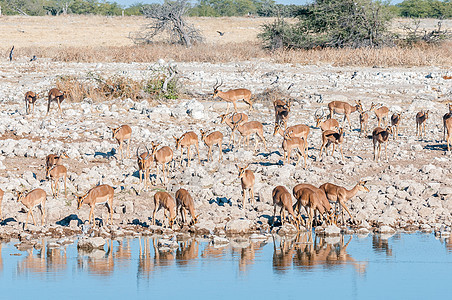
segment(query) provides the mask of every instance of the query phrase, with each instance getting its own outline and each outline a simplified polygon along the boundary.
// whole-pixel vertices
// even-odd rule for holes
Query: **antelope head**
[[[368,182],[366,181],[361,181],[363,180],[359,181],[358,186],[359,186],[359,190],[367,192],[371,191],[368,189],[370,188],[368,188],[364,185]]]
[[[218,88],[222,86],[223,82],[221,80],[221,83],[218,83],[218,79],[217,78],[215,85],[213,87],[214,91],[213,94],[213,98],[216,98],[218,94]]]
[[[240,167],[240,166],[236,164],[236,168],[237,167],[239,171],[238,178],[243,178],[244,174],[245,174],[245,170],[249,167],[250,163],[249,163],[244,167]]]
[[[195,225],[198,221],[198,219],[200,215],[199,213],[198,215],[194,216],[192,221],[192,225]]]
[[[112,138],[115,138],[120,128],[121,127],[116,127],[118,128],[110,128],[112,131]]]
[[[176,145],[176,150],[179,149],[182,138],[178,138],[175,136],[172,137],[175,139]]]
[[[24,196],[25,192],[21,191],[17,191],[17,202],[20,202]]]
[[[88,195],[88,193],[84,194],[86,195],[80,196],[76,196],[77,198],[77,209],[80,209],[82,206],[84,202],[84,201]]]
[[[317,109],[314,115],[314,117],[316,121],[316,127],[318,127],[324,116],[324,112],[323,109],[319,109],[321,108]],[[321,114],[319,113],[320,111],[321,113]]]
[[[208,132],[206,132],[201,129],[200,128],[201,137],[201,141],[204,141],[206,137],[207,133]]]
[[[362,110],[363,112],[363,108],[362,105],[361,100],[355,100],[356,106],[355,106],[357,110],[361,112]]]

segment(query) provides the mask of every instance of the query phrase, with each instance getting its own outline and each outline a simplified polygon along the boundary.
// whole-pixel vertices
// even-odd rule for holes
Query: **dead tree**
[[[131,37],[135,43],[152,43],[158,35],[167,34],[169,38],[169,43],[174,43],[181,44],[187,47],[191,47],[195,43],[204,41],[200,32],[192,24],[188,24],[184,18],[189,7],[189,1],[187,0],[166,1],[162,4],[153,4],[147,5],[142,8],[142,12],[147,18],[151,19],[151,23],[146,25],[141,32],[136,33]]]

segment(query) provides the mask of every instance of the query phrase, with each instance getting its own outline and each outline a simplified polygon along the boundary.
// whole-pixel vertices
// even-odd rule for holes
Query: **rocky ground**
[[[60,75],[72,75],[83,79],[89,71],[104,75],[116,74],[139,79],[150,77],[157,63],[142,64],[102,63],[95,64],[65,63],[42,60],[35,62],[20,60],[13,62],[0,62],[0,115],[0,188],[6,192],[2,203],[3,219],[0,228],[0,235],[5,237],[40,234],[51,236],[69,235],[91,229],[82,223],[88,218],[89,206],[76,210],[76,197],[101,182],[115,187],[113,226],[105,226],[95,231],[105,237],[137,232],[172,232],[160,226],[164,219],[162,210],[157,215],[158,225],[150,227],[153,208],[153,195],[156,189],[164,189],[173,194],[182,187],[190,191],[195,201],[196,210],[200,215],[198,224],[181,230],[202,233],[232,233],[269,232],[273,210],[271,192],[276,185],[285,185],[290,191],[297,183],[310,183],[318,186],[327,181],[350,188],[360,179],[368,180],[369,193],[360,193],[347,203],[357,225],[350,230],[367,231],[378,228],[383,232],[395,228],[447,231],[451,225],[452,187],[450,156],[442,139],[442,115],[448,111],[446,103],[452,99],[452,80],[442,79],[446,75],[452,75],[451,71],[437,67],[409,68],[368,68],[271,64],[265,61],[217,64],[203,63],[176,63],[185,91],[184,99],[162,101],[157,105],[145,99],[140,102],[124,99],[96,102],[86,98],[82,103],[63,102],[64,116],[58,117],[55,110],[45,119],[46,103],[43,98],[39,99],[33,116],[24,114],[23,94],[29,90],[47,93]],[[224,89],[246,87],[258,95],[270,86],[286,89],[293,83],[289,91],[294,100],[288,125],[303,123],[312,127],[309,137],[309,155],[307,168],[290,164],[282,165],[281,136],[273,136],[274,114],[271,103],[259,101],[248,119],[263,122],[268,152],[259,143],[258,152],[228,147],[230,131],[217,117],[227,109],[225,103],[211,98],[212,87],[218,77],[224,81]],[[391,138],[388,148],[389,161],[373,162],[372,139],[359,136],[358,112],[351,115],[353,130],[347,130],[343,147],[345,160],[341,162],[339,153],[319,160],[318,156],[321,143],[321,131],[315,127],[314,112],[333,100],[353,101],[361,100],[366,109],[373,102],[384,104],[393,112],[403,112],[400,135],[396,141]],[[164,184],[155,180],[155,167],[151,171],[152,189],[140,192],[135,152],[138,146],[153,141],[175,148],[174,137],[192,129],[198,133],[200,129],[210,131],[219,130],[225,134],[223,162],[218,162],[218,149],[214,148],[214,162],[206,162],[207,148],[200,142],[201,164],[196,154],[190,167],[176,165],[170,169],[170,179]],[[12,190],[30,190],[39,187],[47,191],[46,226],[30,226],[25,234],[21,231],[27,213],[17,201]],[[61,195],[55,200],[51,195],[50,182],[45,179],[44,163],[46,155],[66,150],[69,157],[64,163],[68,169],[68,196]],[[255,192],[257,205],[242,207],[240,182],[235,164],[249,164],[256,177]],[[118,160],[116,153],[117,146],[108,127],[129,124],[133,131],[130,159]],[[420,140],[415,137],[415,114],[421,110],[430,110],[425,139]],[[96,216],[106,220],[108,209],[98,206],[95,210]],[[377,125],[373,114],[369,123],[370,132]],[[246,112],[247,106],[240,101],[238,110]],[[290,226],[284,226],[279,233],[295,230]],[[176,161],[180,156],[180,151],[174,151]]]

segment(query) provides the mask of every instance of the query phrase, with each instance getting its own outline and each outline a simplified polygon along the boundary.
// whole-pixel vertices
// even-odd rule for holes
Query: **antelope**
[[[323,118],[325,113],[324,113],[323,109],[319,109],[315,112],[314,116],[316,123],[315,127],[320,128],[322,132],[326,130],[332,130],[337,131],[335,130],[339,129],[339,123],[336,119],[330,118],[328,118],[324,121],[322,121]],[[319,114],[318,111],[320,110],[322,114]]]
[[[64,150],[62,153],[58,155],[52,154],[47,155],[46,158],[46,167],[51,167],[55,165],[62,165],[63,159],[63,158],[65,159],[70,158]]]
[[[0,219],[2,219],[2,202],[4,194],[4,192],[1,188],[0,191]]]
[[[447,133],[447,144],[448,150],[450,153],[450,145],[452,142],[452,118],[449,118],[445,120],[444,125],[446,127]],[[0,197],[1,199],[1,194]]]
[[[100,204],[105,204],[110,214],[110,222],[112,225],[113,207],[114,189],[109,185],[103,184],[95,187],[89,190],[86,194],[82,196],[78,196],[78,205],[77,209],[79,210],[84,203],[90,206],[90,210],[88,220],[91,224],[91,218],[92,216],[93,225],[95,221],[94,212],[95,205]]]
[[[264,144],[265,150],[268,151],[267,148],[265,139],[263,133],[263,124],[257,121],[252,121],[241,124],[239,123],[236,123],[232,131],[237,130],[240,132],[241,136],[238,143],[239,147],[244,136],[247,144],[247,149],[249,145],[249,136],[253,134],[256,134],[261,139]],[[256,151],[258,142],[256,138],[255,140],[255,146],[254,151]]]
[[[287,124],[287,122],[290,110],[290,103],[288,100],[287,102],[280,100],[276,100],[272,103],[274,104],[275,114],[275,125],[284,122],[284,124]]]
[[[393,129],[394,127],[394,131],[393,138],[394,140],[397,139],[398,135],[399,128],[401,121],[401,113],[394,113],[391,117],[391,125]]]
[[[246,114],[242,113],[235,113],[231,115],[233,116],[227,117],[227,114],[220,115],[219,118],[221,118],[221,119],[220,123],[224,123],[230,128],[232,132],[231,133],[232,145],[235,146],[235,141],[234,132],[233,127],[234,129],[235,124],[244,123],[248,122],[248,117]]]
[[[320,150],[319,158],[321,159],[323,149],[325,148],[326,155],[328,155],[327,149],[330,144],[333,144],[332,156],[334,156],[335,147],[337,144],[340,149],[342,160],[343,162],[344,158],[343,157],[342,144],[344,140],[343,132],[343,128],[339,128],[338,132],[330,130],[327,130],[322,133],[322,144]]]
[[[254,173],[250,170],[245,170],[249,167],[250,163],[244,167],[240,167],[240,166],[236,164],[236,166],[239,172],[238,171],[238,176],[241,180],[242,191],[243,195],[243,199],[242,204],[244,208],[245,206],[246,196],[245,192],[249,189],[250,201],[253,206],[255,204],[253,186],[254,188],[255,178]]]
[[[190,148],[193,144],[194,145],[197,151],[199,163],[200,163],[199,146],[198,141],[198,137],[195,132],[192,131],[184,133],[180,138],[173,136],[176,142],[176,150],[180,148],[181,149],[180,164],[182,167],[182,164],[183,148],[187,148],[187,157],[188,155],[187,165],[189,168],[190,164]]]
[[[158,191],[158,192],[154,194],[154,202],[155,206],[154,208],[153,215],[152,224],[155,225],[156,219],[156,213],[160,208],[164,208],[165,209],[164,213],[165,217],[167,217],[166,212],[167,209],[169,212],[169,226],[171,229],[176,218],[176,203],[175,201],[169,193],[162,191]]]
[[[204,132],[201,128],[200,133],[201,131],[201,139],[205,144],[208,148],[207,162],[208,160],[209,162],[209,156],[213,161],[212,154],[212,148],[214,145],[218,145],[219,149],[219,161],[223,160],[222,159],[222,147],[223,135],[220,131],[215,131],[207,135],[207,132]]]
[[[127,125],[121,125],[120,127],[114,128],[110,128],[112,131],[112,138],[117,140],[119,147],[118,151],[120,155],[120,159],[122,160],[123,143],[127,140],[127,156],[129,159],[130,155],[130,145],[132,138],[132,129]]]
[[[328,217],[332,223],[332,208],[327,199],[324,191],[310,184],[297,184],[293,189],[293,194],[297,201],[294,207],[300,214],[302,205],[304,207],[308,215],[309,220],[308,229],[312,231],[312,227],[314,216],[314,212],[318,211],[322,216],[327,213]]]
[[[446,126],[446,120],[452,117],[452,104],[448,104],[449,112],[443,115],[443,140],[445,140]]]
[[[329,201],[340,205],[343,209],[341,209],[342,223],[345,224],[344,220],[344,208],[349,215],[351,220],[354,220],[348,208],[345,203],[347,201],[352,198],[360,191],[370,192],[369,190],[365,185],[367,181],[359,181],[352,189],[348,190],[344,187],[339,186],[331,183],[326,183],[318,187],[324,191]]]
[[[380,127],[381,122],[384,117],[385,123],[384,127],[385,126],[387,126],[388,121],[387,119],[389,111],[389,108],[385,106],[382,106],[377,109],[374,109],[374,112],[376,116],[378,123],[377,127]],[[372,104],[373,106],[373,103]]]
[[[356,105],[354,106],[342,101],[333,101],[328,104],[328,107],[330,112],[329,119],[331,119],[332,118],[334,113],[340,114],[344,114],[343,124],[347,118],[350,127],[351,129],[351,123],[349,117],[350,114],[356,111],[361,111],[363,110],[362,105],[360,99],[359,101],[355,101]]]
[[[194,201],[190,194],[186,189],[181,188],[176,192],[175,196],[176,200],[176,219],[178,215],[179,210],[180,211],[182,219],[182,224],[186,224],[184,223],[187,222],[186,210],[188,210],[192,218],[192,223],[193,225],[197,223],[199,215],[195,215]]]
[[[426,121],[428,118],[429,111],[427,110],[426,112],[422,111],[417,113],[416,116],[416,135],[421,137],[419,138],[421,138],[424,136],[425,132],[425,127]]]
[[[243,101],[249,105],[249,112],[253,111],[252,110],[252,105],[253,103],[251,99],[252,95],[251,91],[247,89],[242,88],[238,89],[233,89],[229,90],[226,92],[219,91],[218,88],[222,86],[223,82],[222,81],[219,85],[218,83],[218,79],[214,86],[213,98],[219,97],[225,101],[227,102],[227,109],[226,114],[228,114],[229,110],[229,106],[230,102],[232,102],[234,106],[234,111],[237,112],[237,108],[236,103],[237,100],[243,99]]]
[[[297,166],[302,156],[304,157],[304,168],[306,168],[307,156],[306,151],[305,151],[307,147],[304,139],[297,137],[293,137],[288,133],[285,134],[282,146],[284,152],[283,165],[285,160],[287,156],[287,163],[290,163],[290,159],[292,150],[295,149],[297,150],[298,159],[295,166]]]
[[[32,91],[27,91],[25,94],[25,102],[26,114],[29,114],[30,112],[30,105],[32,105],[32,114],[34,111],[35,103],[39,95]]]
[[[292,196],[284,186],[278,186],[273,189],[272,193],[274,209],[273,220],[273,225],[275,222],[276,212],[277,206],[281,207],[280,213],[281,217],[281,222],[284,226],[285,216],[285,210],[287,210],[288,214],[292,216],[293,219],[298,229],[300,221],[300,216],[296,216],[293,211]]]
[[[145,147],[147,151],[140,154],[139,155],[139,151],[140,147],[137,148],[137,161],[139,173],[140,185],[141,187],[143,184],[143,179],[144,181],[145,190],[147,190],[149,182],[150,170],[151,164],[154,159],[153,160],[153,155],[151,151],[150,152],[146,145]]]
[[[284,124],[275,124],[275,126],[273,136],[274,136],[279,133],[283,138],[287,132],[291,137],[295,137],[302,138],[305,142],[306,146],[305,151],[307,155],[308,147],[307,139],[310,131],[309,126],[302,124],[300,124],[288,127],[284,132],[282,128]]]
[[[46,117],[49,113],[50,109],[50,105],[52,101],[56,101],[58,105],[58,110],[59,114],[62,114],[61,103],[65,98],[67,94],[66,90],[62,92],[56,88],[52,88],[48,93],[48,107]]]
[[[373,143],[374,147],[374,160],[379,160],[381,156],[381,144],[383,143],[385,146],[385,156],[387,161],[387,144],[389,140],[389,135],[392,134],[392,130],[391,126],[388,126],[385,131],[383,128],[379,127],[375,128],[372,134]]]
[[[159,173],[158,164],[161,164],[162,166],[163,179],[162,182],[164,182],[165,177],[166,179],[165,172],[165,167],[166,163],[171,162],[173,159],[173,152],[171,148],[167,146],[164,146],[157,150],[157,147],[161,144],[154,144],[154,142],[151,143],[152,147],[152,155],[154,160],[156,164],[157,178]]]
[[[61,165],[54,165],[52,166],[47,166],[46,171],[46,178],[51,180],[51,186],[52,194],[54,198],[58,198],[59,190],[59,182],[60,178],[63,178],[64,180],[65,198],[67,198],[67,169],[65,166]]]
[[[377,106],[373,103],[372,102],[370,109],[367,111],[360,111],[360,133],[359,135],[360,137],[363,132],[366,136],[367,128],[367,124],[369,117],[369,112],[373,111],[375,106]]]
[[[33,190],[25,195],[25,192],[17,192],[17,202],[21,202],[28,210],[28,211],[24,227],[25,230],[28,222],[29,215],[31,214],[33,222],[36,227],[36,222],[34,216],[33,211],[32,211],[34,207],[39,206],[42,214],[41,219],[41,227],[44,223],[45,213],[45,202],[47,197],[46,192],[42,189],[38,188]]]

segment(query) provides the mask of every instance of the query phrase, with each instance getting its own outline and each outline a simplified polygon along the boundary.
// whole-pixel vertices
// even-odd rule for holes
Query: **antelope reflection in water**
[[[240,254],[239,265],[239,272],[244,273],[248,270],[249,266],[253,265],[255,260],[256,254],[260,252],[265,243],[257,241],[248,241],[244,243],[232,243],[231,245],[233,254],[236,253]]]
[[[65,270],[67,267],[67,260],[66,249],[62,248],[49,248],[46,241],[42,240],[41,244],[42,248],[38,250],[32,248],[27,251],[27,255],[22,261],[18,262],[17,269],[18,274],[28,274],[32,273],[37,274],[46,274],[49,272],[59,272]]]
[[[390,236],[386,235],[385,235],[376,234],[372,235],[372,247],[375,251],[376,252],[385,252],[387,256],[392,256],[392,249],[389,245],[389,244],[388,240]]]
[[[83,270],[87,269],[86,270],[90,273],[97,275],[104,276],[108,276],[112,275],[114,270],[115,260],[113,253],[113,242],[114,241],[110,240],[106,243],[108,248],[107,251],[100,249],[95,249],[90,251],[78,250],[79,255],[77,259],[78,261],[78,267]]]
[[[199,252],[199,242],[194,239],[189,239],[179,244],[179,248],[176,251],[176,261],[177,265],[182,266],[188,265],[189,264],[195,262]]]
[[[139,275],[144,275],[145,277],[149,277],[151,271],[155,271],[160,267],[164,267],[171,266],[174,262],[175,259],[174,250],[165,247],[159,248],[157,245],[157,238],[143,237],[145,238],[139,238],[139,246],[140,248],[138,264],[138,271]],[[154,257],[151,257],[150,250],[150,245],[152,239],[152,243],[154,251]]]
[[[324,238],[316,236],[312,243],[307,243],[310,239],[307,233],[301,233],[294,238],[282,237],[279,243],[279,248],[274,238],[273,270],[277,273],[283,273],[290,269],[292,265],[297,268],[303,270],[312,269],[318,267],[322,267],[331,268],[329,267],[352,265],[359,274],[365,274],[368,262],[355,261],[347,252],[347,248],[352,240],[351,235],[347,243],[344,243],[344,236],[340,237],[338,242],[332,243],[328,243]]]

